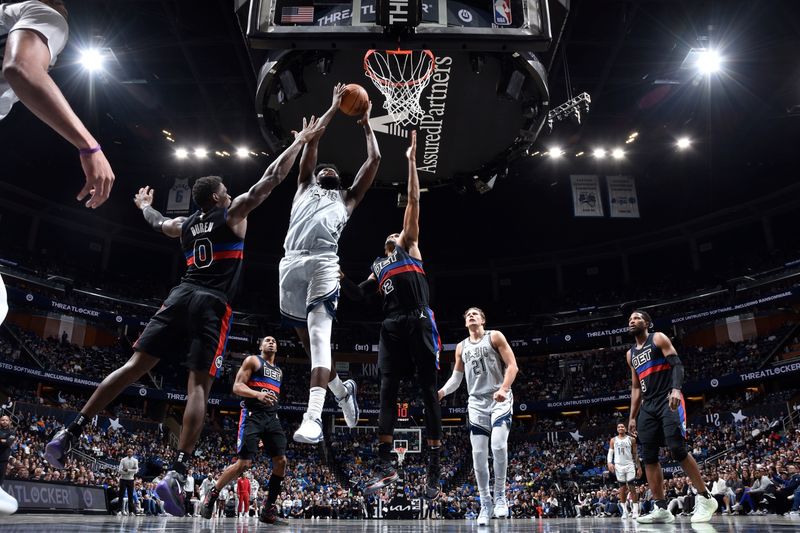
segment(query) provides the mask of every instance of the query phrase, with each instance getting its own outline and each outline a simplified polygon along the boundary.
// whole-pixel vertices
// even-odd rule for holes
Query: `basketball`
[[[342,112],[350,116],[361,116],[366,111],[369,104],[369,97],[366,91],[361,85],[355,84],[349,84],[345,86],[343,95],[339,107]]]

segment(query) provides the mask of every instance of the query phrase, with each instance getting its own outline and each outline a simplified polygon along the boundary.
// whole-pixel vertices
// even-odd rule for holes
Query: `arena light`
[[[599,148],[595,149],[594,149],[592,153],[593,157],[597,159],[601,159],[605,158],[607,154],[605,149]]]
[[[208,151],[204,148],[198,147],[199,148],[195,148],[194,153],[193,151],[195,157],[200,158],[204,158],[208,155]]]
[[[549,151],[549,155],[554,158],[559,158],[564,154],[563,150],[559,147],[555,146],[557,147],[551,147]]]
[[[677,140],[676,144],[677,148],[681,150],[685,150],[689,148],[691,145],[691,140],[687,137],[682,137]]]
[[[701,73],[709,75],[717,72],[721,69],[722,59],[717,51],[706,49],[699,51],[696,63],[696,67]]]
[[[237,148],[236,153],[237,157],[242,158],[247,158],[250,152],[248,148],[244,147],[241,147]]]
[[[175,154],[178,159],[184,159],[188,157],[188,150],[184,148],[179,148],[175,150]]]
[[[613,158],[618,160],[623,158],[624,156],[624,151],[620,148],[615,148],[611,153],[611,154]]]
[[[104,58],[100,50],[93,48],[88,48],[80,52],[80,62],[84,69],[91,73],[103,70]]]

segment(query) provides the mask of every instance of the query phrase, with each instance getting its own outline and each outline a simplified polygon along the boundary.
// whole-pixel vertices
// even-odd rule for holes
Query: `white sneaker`
[[[691,518],[691,523],[709,522],[712,517],[718,508],[718,501],[713,497],[707,498],[699,494],[695,499],[695,506],[693,514]]]
[[[625,508],[624,507],[621,515],[621,519],[625,520],[629,518],[628,510]]]
[[[480,512],[477,518],[477,526],[487,526],[491,517],[491,513],[490,506],[481,506]]]
[[[306,412],[303,417],[303,422],[293,436],[293,440],[296,442],[308,444],[316,444],[323,440],[322,424],[320,420],[311,416]]]
[[[637,519],[639,515],[638,512],[634,511],[632,511],[630,515],[630,518],[634,520],[636,520]]]
[[[496,498],[494,506],[494,516],[497,518],[507,518],[509,510],[506,498],[503,496],[499,496],[501,497]]]
[[[674,516],[667,509],[663,509],[657,506],[655,509],[646,515],[637,518],[637,523],[643,524],[666,523],[670,523],[674,522]]]
[[[341,398],[337,398],[337,403],[343,413],[346,423],[349,428],[354,428],[358,423],[360,412],[357,401],[357,385],[355,381],[351,379],[344,382],[343,385],[348,391],[347,395]]]
[[[800,516],[800,511],[790,511],[789,514],[791,516]]]

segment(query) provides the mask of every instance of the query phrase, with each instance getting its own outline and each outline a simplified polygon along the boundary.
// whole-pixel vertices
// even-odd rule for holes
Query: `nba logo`
[[[512,24],[512,17],[510,5],[510,0],[494,0],[494,20],[497,25],[506,26]]]

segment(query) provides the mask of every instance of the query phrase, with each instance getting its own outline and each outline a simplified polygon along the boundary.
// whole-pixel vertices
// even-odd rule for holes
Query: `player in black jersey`
[[[668,511],[664,491],[663,471],[659,462],[659,448],[667,446],[673,458],[679,462],[699,493],[691,522],[709,522],[719,504],[710,494],[704,482],[696,461],[688,452],[685,441],[686,423],[685,403],[681,392],[684,376],[683,365],[669,338],[661,332],[648,332],[652,327],[652,320],[647,312],[636,310],[629,316],[629,330],[637,342],[628,350],[626,356],[632,379],[629,433],[638,439],[642,446],[642,460],[645,465],[646,476],[656,504],[653,511],[636,519],[640,523],[662,523],[675,521],[672,513]]]
[[[98,387],[72,423],[58,432],[46,447],[45,458],[53,466],[61,468],[68,452],[81,433],[85,424],[117,397],[124,389],[138,380],[163,358],[174,364],[185,364],[189,370],[186,405],[176,456],[171,469],[156,488],[167,512],[176,516],[184,515],[183,486],[188,463],[202,429],[209,392],[214,379],[221,369],[232,313],[229,303],[237,291],[243,257],[243,246],[249,213],[263,202],[275,187],[285,179],[302,147],[325,129],[312,117],[295,136],[295,140],[267,169],[261,179],[246,192],[232,200],[220,178],[215,176],[199,178],[193,186],[193,199],[201,209],[188,217],[166,218],[152,207],[153,191],[144,186],[133,199],[153,229],[172,238],[180,238],[187,264],[187,270],[179,285],[174,288],[134,344],[135,352],[125,365],[108,375]]]
[[[274,364],[277,353],[277,342],[274,337],[266,336],[260,343],[260,355],[248,356],[243,362],[236,376],[232,393],[244,398],[244,406],[241,411],[237,439],[238,461],[226,468],[204,499],[201,513],[204,518],[211,519],[219,491],[251,467],[253,458],[258,452],[259,441],[263,442],[265,452],[271,457],[273,470],[269,481],[267,498],[260,515],[260,520],[267,523],[274,524],[278,522],[277,510],[274,504],[280,492],[287,464],[286,453],[287,439],[278,417],[277,405],[282,379],[282,370]]]
[[[398,476],[391,462],[394,430],[397,416],[396,406],[400,381],[405,378],[415,378],[420,386],[425,407],[426,434],[429,453],[425,494],[428,498],[438,497],[440,472],[439,461],[442,441],[441,408],[438,399],[437,375],[441,343],[433,312],[429,306],[429,289],[418,244],[419,234],[419,181],[416,165],[416,132],[412,130],[407,155],[409,172],[408,183],[408,201],[405,212],[402,232],[389,235],[385,242],[385,257],[377,258],[371,268],[372,272],[368,279],[359,285],[345,281],[347,292],[359,299],[365,292],[377,290],[382,294],[385,317],[381,326],[378,361],[380,372],[379,458],[374,478],[367,484],[366,493],[372,493],[397,480]]]

